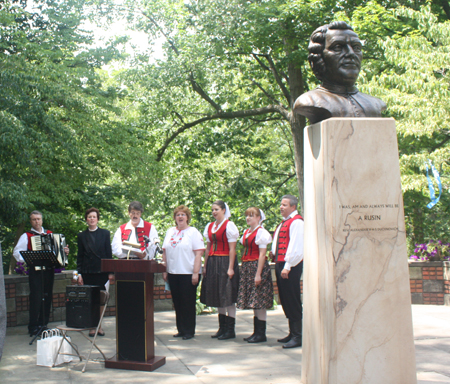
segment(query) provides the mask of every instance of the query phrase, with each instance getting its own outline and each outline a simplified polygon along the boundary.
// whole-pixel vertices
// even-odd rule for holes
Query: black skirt
[[[239,284],[239,269],[237,259],[235,259],[234,268],[234,275],[232,279],[229,279],[227,273],[229,265],[229,256],[209,256],[207,260],[206,276],[203,277],[200,300],[204,304],[211,307],[226,307],[236,303],[237,299]]]
[[[102,290],[105,289],[105,285],[108,280],[109,274],[108,272],[106,272],[101,273],[83,273],[82,276],[84,285],[91,285],[100,286]]]

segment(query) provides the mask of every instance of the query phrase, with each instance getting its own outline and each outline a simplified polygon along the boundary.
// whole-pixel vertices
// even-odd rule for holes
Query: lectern
[[[101,263],[102,271],[115,273],[116,289],[116,343],[117,353],[115,357],[105,361],[105,368],[152,371],[165,364],[165,356],[155,356],[154,345],[154,308],[153,295],[154,273],[165,272],[165,267],[154,260],[148,260],[102,259]]]

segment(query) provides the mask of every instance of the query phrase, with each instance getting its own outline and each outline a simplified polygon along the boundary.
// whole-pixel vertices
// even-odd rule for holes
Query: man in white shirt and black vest
[[[124,252],[122,248],[122,242],[127,241],[140,244],[140,250],[133,253],[133,257],[136,257],[140,259],[154,259],[155,248],[154,241],[159,241],[157,231],[155,226],[141,218],[144,209],[142,204],[137,201],[132,201],[128,207],[128,213],[131,221],[120,226],[115,233],[111,246],[112,246],[112,253],[119,258],[127,258],[127,253]]]
[[[302,346],[302,305],[300,293],[300,282],[303,266],[303,248],[304,227],[303,218],[299,215],[297,210],[298,200],[295,196],[289,195],[284,195],[281,200],[280,211],[284,221],[277,227],[274,235],[270,255],[276,264],[275,269],[280,301],[284,312],[289,322],[289,335],[284,338],[277,340],[283,344],[283,348],[293,348]]]

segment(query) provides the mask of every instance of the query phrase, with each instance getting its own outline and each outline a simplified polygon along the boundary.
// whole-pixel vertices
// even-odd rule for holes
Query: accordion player
[[[37,251],[41,250],[52,251],[56,257],[60,267],[65,267],[68,263],[68,258],[64,250],[66,246],[65,236],[63,234],[49,233],[44,235],[36,235],[31,238],[31,246],[33,251]]]

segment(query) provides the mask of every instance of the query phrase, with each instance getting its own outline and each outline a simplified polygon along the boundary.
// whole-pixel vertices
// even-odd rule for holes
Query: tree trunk
[[[14,243],[14,247],[16,246],[19,239],[22,234],[23,234],[25,226],[26,223],[24,222],[22,223],[21,223],[17,229]],[[10,262],[9,266],[9,270],[8,274],[12,274],[16,266],[16,262],[17,262],[13,255],[11,254]]]
[[[299,193],[299,201],[300,207],[299,212],[303,213],[304,201],[304,187],[303,183],[304,175],[304,168],[303,159],[304,151],[303,144],[304,146],[303,130],[305,125],[305,121],[304,117],[293,113],[292,112],[290,121],[291,131],[293,139],[295,154],[295,162],[296,168],[297,182]]]
[[[295,154],[295,160],[297,180],[299,195],[299,212],[303,213],[304,201],[304,186],[303,184],[304,166],[303,162],[304,158],[304,151],[303,144],[304,146],[303,130],[306,125],[306,121],[305,117],[294,113],[292,109],[297,98],[304,93],[302,70],[300,65],[296,63],[290,63],[288,67],[289,87],[291,96],[290,105],[291,110],[290,121],[291,132],[293,139]]]

